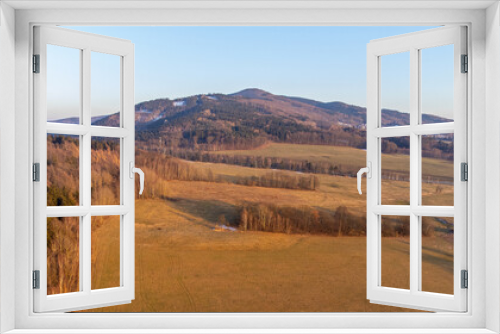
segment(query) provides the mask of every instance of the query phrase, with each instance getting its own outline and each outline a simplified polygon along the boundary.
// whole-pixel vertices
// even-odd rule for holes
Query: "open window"
[[[372,41],[368,44],[367,113],[367,298],[373,303],[427,310],[456,311],[461,312],[466,311],[467,283],[466,241],[467,209],[467,139],[466,113],[467,109],[466,90],[466,27],[444,27],[425,31]],[[389,89],[399,89],[401,97],[407,105],[408,119],[404,124],[391,122],[390,107],[384,99]],[[442,282],[439,289],[429,289],[427,282],[432,279],[433,273],[427,266],[429,261],[440,261],[450,272],[447,282]],[[431,110],[436,103],[441,103],[445,97],[433,96],[443,85],[447,85],[452,97],[448,103],[449,115],[436,116]],[[447,147],[439,152],[447,152],[448,165],[434,166],[427,160],[436,146]],[[434,52],[448,52],[448,64],[432,64]],[[399,66],[397,78],[386,79],[383,72],[390,66]],[[385,251],[395,247],[402,253],[401,258],[392,259],[385,256]],[[409,181],[409,186],[395,198],[397,180]],[[394,267],[405,268],[407,275],[394,275]],[[428,252],[427,242],[433,242],[439,251]],[[402,142],[407,143],[405,150],[390,150],[391,147],[405,147]],[[432,88],[437,82],[443,82],[440,88]],[[443,186],[451,190],[445,195],[442,190]],[[450,72],[440,72],[446,67],[450,68]],[[427,237],[430,230],[434,232],[432,238]],[[445,257],[452,258],[447,265]],[[443,80],[442,76],[448,76],[448,80]],[[397,232],[390,235],[387,231]]]
[[[2,303],[16,307],[6,307],[2,324],[5,329],[44,329],[65,328],[69,330],[87,328],[140,328],[136,332],[154,328],[189,328],[194,322],[201,328],[242,328],[260,325],[269,328],[349,328],[354,326],[361,331],[396,328],[419,328],[423,332],[441,328],[445,330],[496,331],[498,322],[497,312],[488,312],[497,308],[498,264],[497,240],[498,192],[498,175],[495,170],[499,152],[496,138],[498,125],[495,111],[497,102],[494,91],[498,70],[494,65],[498,58],[498,5],[482,2],[442,2],[439,8],[428,2],[397,4],[388,7],[386,2],[375,2],[368,8],[342,3],[329,6],[306,4],[307,10],[284,2],[284,10],[266,9],[257,4],[241,9],[230,8],[206,9],[198,7],[176,8],[169,6],[154,8],[142,1],[127,9],[115,2],[104,12],[98,2],[83,11],[62,3],[56,6],[48,2],[24,3],[2,2],[2,63],[5,70],[2,107],[5,112],[2,121],[6,128],[2,133],[3,143],[2,177],[3,181],[11,178],[13,182],[3,182],[2,211],[2,267],[3,283]],[[34,293],[31,289],[31,271],[38,268],[32,265],[37,250],[33,250],[33,185],[30,181],[33,155],[32,139],[33,111],[33,79],[39,74],[27,75],[31,68],[32,24],[101,25],[127,25],[148,24],[152,23],[169,26],[173,22],[180,25],[245,25],[250,22],[256,25],[303,25],[305,21],[313,25],[370,25],[383,24],[387,25],[452,24],[459,22],[468,22],[468,50],[473,60],[468,63],[479,70],[468,77],[468,148],[469,176],[476,184],[468,184],[468,240],[467,268],[472,273],[467,298],[467,313],[405,314],[297,314],[292,316],[276,314],[222,314],[210,317],[205,314],[151,316],[146,314],[60,314],[32,315]],[[15,175],[16,196],[11,195]],[[373,21],[374,7],[378,20]],[[335,68],[344,69],[335,62]],[[485,168],[488,178],[483,177]],[[346,281],[352,277],[342,276]]]
[[[134,297],[134,158],[134,45],[128,41],[58,28],[40,26],[34,28],[34,53],[33,62],[34,82],[34,163],[33,169],[34,185],[34,312],[79,310],[131,302]],[[93,233],[97,225],[104,225],[115,250],[109,254],[93,254],[99,247],[93,244]],[[119,270],[109,282],[114,283],[105,285],[93,279],[93,272],[106,265],[105,261],[117,261]],[[99,194],[102,181],[112,184],[113,193]],[[95,147],[106,147],[99,152],[116,151],[116,155],[94,154]],[[103,90],[109,98],[104,100],[99,98]],[[58,61],[62,56],[66,61]]]

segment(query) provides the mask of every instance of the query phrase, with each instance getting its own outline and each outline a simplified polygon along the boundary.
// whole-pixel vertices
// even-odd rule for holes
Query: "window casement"
[[[371,302],[418,309],[465,312],[467,308],[467,291],[462,281],[467,269],[467,182],[462,176],[462,166],[467,163],[467,102],[466,98],[467,74],[463,63],[466,53],[466,27],[455,26],[439,28],[421,32],[375,40],[369,43],[367,53],[368,70],[367,81],[368,98],[367,119],[367,157],[368,169],[367,188],[367,297]],[[444,122],[440,120],[426,121],[423,103],[423,93],[426,82],[422,81],[423,65],[422,59],[425,51],[450,45],[453,49],[452,59],[448,59],[453,65],[453,118]],[[425,246],[423,242],[423,227],[424,217],[439,217],[445,224],[452,225],[450,235],[453,258],[453,273],[452,294],[437,293],[426,291],[422,283],[430,273],[423,273],[424,260],[422,250]],[[429,136],[453,143],[453,181],[454,193],[453,200],[445,203],[424,203],[422,199],[423,177],[425,167],[422,145]],[[409,52],[409,124],[400,126],[388,126],[382,123],[383,105],[381,99],[384,83],[381,79],[384,69],[382,60],[385,56]],[[388,285],[383,280],[383,228],[386,217],[406,217],[409,231],[409,285],[404,287],[391,285],[391,278],[386,278]],[[388,185],[382,182],[383,159],[383,141],[395,137],[409,139],[409,203],[384,203],[383,193],[389,191]],[[453,223],[447,223],[444,218],[453,218]],[[405,78],[408,73],[400,73]]]
[[[34,186],[34,290],[34,312],[69,311],[127,303],[134,299],[134,200],[134,160],[135,150],[134,141],[135,129],[134,106],[134,45],[129,41],[53,27],[37,26],[34,30],[34,61],[33,65],[34,79],[34,166],[36,171]],[[76,54],[74,73],[78,73],[76,88],[78,101],[73,101],[77,109],[74,124],[53,122],[47,115],[47,105],[48,79],[49,69],[47,65],[57,66],[49,57],[56,55],[48,49],[54,46]],[[91,240],[93,218],[114,215],[119,223],[119,251],[120,271],[117,286],[98,289],[92,286]],[[120,69],[118,127],[94,125],[92,121],[91,99],[92,85],[91,75],[99,77],[92,66],[92,60],[98,53],[117,56]],[[47,142],[55,136],[63,136],[78,141],[79,157],[72,167],[77,170],[70,181],[79,184],[77,203],[48,203],[48,173],[57,173],[59,168],[47,168],[53,162],[47,158]],[[120,151],[118,190],[117,202],[110,206],[92,199],[92,144],[103,139],[115,138]],[[47,259],[49,242],[59,242],[59,247],[67,247],[66,256],[59,254],[56,265],[50,266]],[[74,281],[73,288],[53,286],[48,279],[52,274],[59,282],[70,279]],[[47,236],[47,223],[58,224],[59,228],[50,230],[53,235]],[[54,273],[60,267],[74,277],[61,277],[68,275]],[[73,271],[63,269],[70,265],[75,266]],[[79,258],[66,259],[70,256]]]

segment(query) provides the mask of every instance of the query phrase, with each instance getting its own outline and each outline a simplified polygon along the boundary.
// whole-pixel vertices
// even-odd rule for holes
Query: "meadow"
[[[269,175],[271,169],[245,167],[221,163],[192,162],[169,157],[162,157],[138,150],[136,162],[143,161],[146,178],[145,194],[136,200],[136,298],[129,304],[92,310],[89,312],[391,312],[412,311],[400,308],[371,304],[366,298],[366,240],[363,226],[345,230],[341,210],[349,219],[344,222],[364,221],[366,212],[366,197],[357,193],[355,178],[336,175],[316,174],[315,188],[289,188],[288,181],[299,179],[305,174],[291,171],[277,171],[285,182],[265,185],[240,181]],[[426,234],[423,239],[423,286],[426,291],[449,293],[453,276],[453,246],[449,236],[452,223],[430,218],[426,221]],[[119,225],[114,217],[93,218],[92,235],[92,288],[117,287],[119,268]],[[262,217],[254,217],[259,224],[277,219],[272,210],[302,210],[324,222],[322,216],[331,218],[333,231],[324,233],[320,231],[282,233],[240,229],[243,208],[262,208]],[[384,285],[405,288],[409,283],[409,258],[408,233],[405,229],[403,220],[388,220],[382,250],[382,281]],[[255,150],[233,151],[229,154],[255,155],[273,157],[277,155],[295,159],[327,159],[353,165],[364,165],[365,151],[351,148],[310,145],[272,144]],[[74,172],[74,158],[78,155],[77,142],[52,140],[52,175],[67,175],[61,185],[55,176],[48,181],[54,197],[47,200],[51,203],[67,203],[65,197],[79,198],[70,180]],[[118,149],[112,145],[95,145],[93,165],[112,164],[104,168],[93,167],[93,198],[98,203],[116,192],[116,169]],[[446,203],[453,195],[453,186],[446,183],[423,183],[422,196],[433,203]],[[383,201],[394,204],[401,203],[409,188],[408,181],[383,179]],[[449,161],[425,158],[436,177],[449,177]],[[394,154],[383,156],[398,173],[406,173],[404,160],[407,156]],[[66,261],[54,241],[48,262],[53,265]],[[69,287],[53,288],[54,293],[73,290]],[[59,284],[65,276],[64,270],[58,272]],[[67,263],[68,271],[77,268],[73,263]],[[52,279],[57,286],[57,276]],[[78,284],[74,279],[69,284]]]
[[[366,298],[366,237],[339,237],[259,232],[219,232],[214,229],[214,224],[200,217],[198,213],[188,213],[182,200],[178,206],[162,200],[136,200],[136,299],[130,304],[93,310],[97,312],[398,312],[411,311],[400,308],[371,304]],[[384,238],[382,280],[387,286],[404,287],[409,284],[408,238]],[[428,260],[424,273],[428,290],[449,293],[453,267],[450,254],[440,251],[444,245],[430,245],[439,238],[424,238],[425,248],[423,254]],[[106,259],[111,244],[98,242],[93,250],[105,262],[110,263],[97,276],[103,276],[105,271],[117,272],[116,263]],[[101,227],[97,239],[106,239],[109,234],[116,235],[115,227],[110,225]]]
[[[343,146],[317,145],[272,143],[268,143],[256,149],[250,150],[230,150],[210,152],[209,154],[231,156],[260,157],[272,157],[293,160],[303,160],[314,163],[328,163],[332,165],[338,164],[345,168],[342,169],[356,172],[366,165],[366,150]],[[450,169],[450,161],[441,159],[429,158],[422,158],[423,173],[423,177],[444,179],[449,180],[453,173]],[[383,163],[387,165],[384,169],[396,171],[400,173],[409,173],[409,156],[402,154],[382,154]]]
[[[366,298],[366,238],[362,236],[336,237],[321,235],[272,233],[255,231],[233,232],[217,229],[221,224],[221,216],[227,222],[236,221],[241,204],[273,203],[278,206],[307,207],[333,212],[340,206],[345,206],[353,216],[363,217],[365,210],[365,195],[357,194],[355,178],[317,174],[321,185],[316,191],[242,186],[228,182],[181,181],[169,180],[165,195],[145,194],[148,199],[136,201],[136,298],[131,304],[94,310],[105,312],[391,312],[410,311],[405,309],[371,304]],[[437,234],[424,238],[424,288],[429,291],[450,293],[453,273],[452,250],[450,243]],[[407,236],[384,238],[383,257],[383,282],[389,286],[404,287],[409,284],[409,249]],[[226,180],[236,177],[265,174],[268,170],[221,164],[191,162],[190,165]],[[408,189],[408,182],[387,180],[383,182],[388,189],[387,199],[395,204]],[[451,186],[443,185],[440,194],[436,195],[434,184],[424,184],[423,193],[438,199],[446,198],[453,191]],[[438,224],[432,220],[430,229],[438,229]]]

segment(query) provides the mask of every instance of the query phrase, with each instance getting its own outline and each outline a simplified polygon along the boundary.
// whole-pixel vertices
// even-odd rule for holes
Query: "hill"
[[[282,142],[298,144],[311,144],[345,146],[365,148],[366,108],[339,102],[323,102],[297,97],[277,95],[255,88],[250,88],[231,94],[202,94],[171,100],[166,98],[142,102],[135,106],[135,112],[137,139],[142,148],[174,149],[186,149],[212,151],[256,148],[268,142]],[[408,124],[409,115],[395,110],[383,109],[382,124],[388,126]],[[108,116],[93,117],[92,123],[96,125],[115,126],[119,125],[119,114],[113,114]],[[450,120],[431,115],[423,115],[426,122],[445,122]],[[75,119],[66,119],[59,122],[74,123]]]
[[[135,108],[136,114],[136,123],[140,129],[145,129],[159,127],[167,121],[184,118],[197,115],[201,117],[211,115],[217,119],[217,113],[208,113],[210,107],[224,109],[224,105],[240,107],[253,116],[261,117],[271,115],[302,124],[315,128],[328,128],[333,125],[337,125],[357,127],[363,127],[366,123],[366,108],[337,101],[331,102],[322,102],[304,98],[276,95],[257,88],[249,88],[229,95],[219,94],[206,95],[202,94],[171,100],[167,98],[148,101],[137,104]],[[383,126],[398,125],[404,125],[408,123],[409,115],[396,110],[384,109],[382,122]],[[119,121],[118,114],[106,116],[97,116],[92,118],[92,124],[99,125],[117,126]],[[428,122],[446,122],[451,120],[428,114],[423,114],[424,120]],[[60,119],[56,122],[69,123],[75,123],[79,120],[75,118]],[[207,107],[200,111],[199,107]]]

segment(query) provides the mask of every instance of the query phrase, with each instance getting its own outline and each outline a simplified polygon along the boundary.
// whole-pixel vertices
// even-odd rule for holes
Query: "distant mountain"
[[[358,127],[366,124],[366,108],[348,104],[339,101],[329,102],[322,102],[304,98],[275,95],[269,92],[255,88],[250,88],[231,94],[198,95],[176,100],[162,99],[140,103],[136,107],[136,113],[153,112],[163,109],[167,113],[182,112],[195,105],[206,104],[221,104],[233,102],[265,108],[271,114],[282,117],[293,118],[300,122],[315,126],[336,125],[340,125]],[[409,124],[409,114],[389,109],[382,109],[383,115],[381,123],[385,126],[404,125]],[[451,120],[437,116],[424,114],[422,119],[427,123],[448,122]],[[150,118],[142,116],[137,119],[140,123],[147,122]],[[156,113],[153,118],[161,115]]]
[[[136,132],[138,141],[152,143],[156,140],[158,147],[187,148],[207,150],[230,149],[245,149],[254,147],[268,141],[297,143],[302,144],[322,144],[364,147],[365,143],[366,115],[366,108],[339,102],[322,102],[304,98],[277,95],[255,88],[250,88],[231,94],[201,94],[173,100],[167,99],[159,99],[139,103],[135,107]],[[388,126],[409,124],[409,114],[383,108],[382,124]],[[95,117],[91,120],[94,125],[115,126],[119,125],[119,114],[113,114],[105,117]],[[425,122],[446,122],[450,120],[431,115],[422,115]],[[76,123],[75,119],[60,120],[66,123]],[[399,142],[398,147],[404,147]]]
[[[49,122],[63,123],[68,124],[79,124],[80,120],[80,118],[78,117],[72,117],[70,118],[61,119],[55,120],[50,120]],[[103,116],[95,116],[91,118],[91,123],[94,124],[98,124],[96,123],[103,119],[108,119],[108,118],[112,119],[113,118],[112,116],[114,115],[105,115]],[[114,123],[112,122],[109,123],[113,123],[113,126],[115,126]],[[117,125],[119,123],[119,119],[118,121]],[[116,115],[118,114],[113,114]]]
[[[136,126],[140,129],[146,129],[150,126],[156,128],[172,120],[195,116],[196,112],[202,113],[199,118],[212,119],[217,116],[207,117],[209,108],[220,108],[224,109],[224,105],[243,105],[247,111],[257,117],[272,115],[316,128],[328,128],[333,125],[360,127],[366,125],[366,108],[348,104],[339,101],[331,102],[322,102],[304,98],[276,95],[257,88],[249,88],[235,93],[226,95],[222,94],[198,95],[172,100],[166,98],[148,101],[137,104],[135,108],[136,114]],[[409,114],[389,109],[382,109],[383,115],[381,123],[385,126],[404,125],[409,123]],[[116,126],[119,122],[119,114],[92,117],[92,124],[106,126]],[[425,123],[447,122],[451,120],[432,115],[424,114],[423,118]],[[68,118],[55,121],[57,122],[74,124],[78,123],[78,118]]]
[[[361,123],[366,125],[366,108],[347,104],[343,102],[329,102],[325,103],[298,97],[289,97],[291,99],[310,104],[316,107],[327,109],[334,113],[341,115],[344,115],[344,123],[353,125]],[[382,108],[382,125],[386,126],[409,125],[409,114],[390,109]],[[424,123],[431,123],[450,122],[452,120],[429,114],[423,114],[422,119]]]
[[[237,96],[246,98],[251,99],[265,99],[274,95],[270,93],[260,89],[254,88],[249,88],[232,94],[229,94],[229,96]]]

